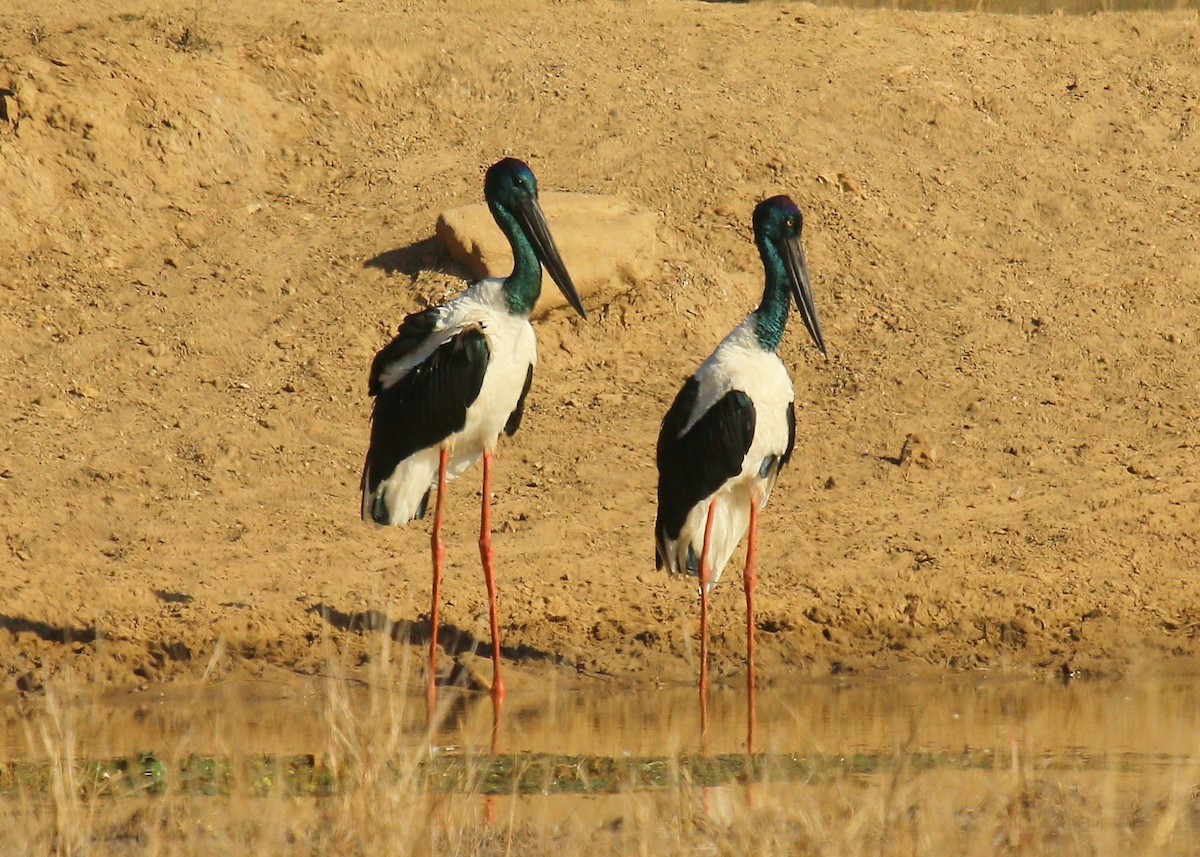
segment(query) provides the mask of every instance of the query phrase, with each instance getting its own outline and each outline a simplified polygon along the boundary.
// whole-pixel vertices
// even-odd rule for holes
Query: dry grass
[[[1200,837],[1200,815],[1195,788],[1200,769],[1187,753],[1101,753],[1067,744],[1078,739],[1046,713],[1018,704],[1010,716],[1015,728],[989,749],[958,756],[928,752],[929,737],[912,732],[889,752],[852,756],[846,747],[800,757],[826,760],[811,776],[705,788],[695,784],[694,736],[683,717],[672,733],[640,737],[673,761],[665,786],[597,791],[582,795],[484,795],[478,790],[492,762],[487,754],[490,712],[486,701],[447,706],[439,740],[478,765],[465,788],[446,791],[430,788],[426,774],[431,759],[419,698],[410,692],[409,657],[395,662],[387,634],[365,680],[350,680],[336,651],[318,698],[292,702],[293,724],[282,702],[279,723],[266,723],[261,709],[225,703],[228,732],[223,744],[230,780],[211,794],[167,778],[161,791],[103,798],[95,767],[79,760],[105,755],[92,729],[102,709],[64,686],[51,687],[36,709],[9,721],[22,734],[23,751],[8,753],[8,771],[20,760],[39,765],[40,780],[0,780],[0,843],[3,853],[34,855],[388,855],[681,854],[714,855],[1025,855],[1192,854]],[[289,739],[317,757],[326,788],[248,772],[247,760],[289,752]],[[621,738],[596,736],[595,723],[613,715],[598,710],[593,719],[573,715],[547,753],[583,746],[610,746],[619,760]],[[214,748],[182,699],[167,706],[183,711],[162,758],[181,758]],[[806,734],[807,711],[796,705],[791,736],[779,732],[789,717],[772,714],[761,726],[779,746],[820,744],[830,739]],[[1137,721],[1112,724],[1147,735],[1177,723],[1149,702]],[[523,707],[518,698],[505,715],[520,722],[544,703]],[[134,747],[124,735],[107,755]],[[676,704],[687,696],[664,694],[663,705]],[[736,720],[733,702],[716,716]],[[276,735],[280,740],[266,747],[262,735]],[[141,714],[150,736],[153,715]]]

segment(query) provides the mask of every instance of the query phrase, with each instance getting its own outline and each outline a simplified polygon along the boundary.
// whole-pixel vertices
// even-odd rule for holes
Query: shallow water
[[[359,852],[386,853],[353,837],[386,843],[395,833],[374,809],[380,802],[420,816],[430,854],[450,849],[467,853],[498,829],[524,838],[528,853],[543,853],[556,843],[606,837],[600,853],[643,853],[660,836],[669,848],[767,839],[760,853],[797,853],[796,848],[848,853],[996,853],[994,844],[1024,843],[1025,853],[1118,853],[1152,847],[1158,853],[1189,853],[1200,829],[1200,681],[1188,678],[1129,681],[1038,682],[974,676],[927,680],[872,680],[778,683],[757,691],[753,735],[744,687],[723,685],[710,692],[708,736],[702,736],[697,692],[691,687],[628,687],[604,681],[510,694],[498,717],[489,695],[442,689],[434,730],[430,732],[422,696],[383,685],[295,678],[121,694],[51,694],[39,700],[1,700],[0,806],[33,825],[25,841],[59,842],[61,818],[86,818],[84,842],[128,841],[132,824],[160,824],[135,839],[220,849],[230,841],[266,843],[318,836],[346,824]],[[65,813],[61,785],[65,778],[82,803]]]
[[[162,755],[319,755],[328,751],[333,731],[366,734],[386,724],[398,751],[471,754],[546,754],[624,758],[706,753],[826,757],[866,755],[983,753],[1006,757],[1015,751],[1043,759],[1043,763],[1137,770],[1200,762],[1200,681],[1188,678],[1129,681],[1036,682],[1010,679],[956,677],[939,680],[871,680],[781,683],[758,689],[753,736],[744,687],[722,685],[710,691],[708,736],[703,739],[696,691],[690,687],[626,687],[608,682],[509,694],[496,727],[489,695],[442,689],[434,734],[430,737],[423,698],[358,684],[316,680],[217,684],[209,687],[53,698],[22,716],[10,699],[0,746],[0,762],[39,758],[50,748],[69,746],[77,758],[128,756],[149,751]]]

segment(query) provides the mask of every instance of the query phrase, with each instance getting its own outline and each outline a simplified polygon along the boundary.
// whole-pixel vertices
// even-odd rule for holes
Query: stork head
[[[756,241],[765,252],[769,247],[782,261],[789,289],[810,335],[822,354],[826,354],[826,348],[811,289],[811,283],[801,237],[803,226],[803,217],[796,204],[785,194],[766,199],[757,205],[753,214],[753,225]]]
[[[586,319],[586,311],[550,233],[538,200],[537,180],[527,164],[516,158],[504,158],[494,164],[487,170],[484,187],[485,198],[498,223],[514,245],[514,256],[517,256],[517,243],[523,239],[531,247],[538,260],[546,269],[573,308]],[[511,231],[514,225],[519,234]]]

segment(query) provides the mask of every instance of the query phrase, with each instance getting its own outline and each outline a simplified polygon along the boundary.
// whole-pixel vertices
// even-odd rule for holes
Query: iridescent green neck
[[[778,349],[784,335],[790,307],[790,299],[787,276],[783,261],[774,243],[761,236],[756,236],[756,240],[764,266],[766,278],[762,301],[756,311],[755,333],[760,344],[765,350],[773,352]]]
[[[540,295],[542,280],[542,267],[531,243],[513,215],[506,207],[489,202],[489,206],[499,226],[509,240],[514,258],[514,269],[506,279],[503,286],[509,311],[515,315],[530,315]]]

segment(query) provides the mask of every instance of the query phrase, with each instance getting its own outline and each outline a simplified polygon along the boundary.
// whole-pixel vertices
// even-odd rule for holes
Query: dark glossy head
[[[756,239],[760,246],[768,245],[777,253],[783,264],[789,287],[807,330],[822,354],[827,353],[811,289],[811,283],[801,239],[803,218],[797,206],[788,196],[780,195],[766,199],[757,205],[753,214],[753,226]]]
[[[485,174],[484,197],[491,203],[500,203],[510,208],[514,207],[521,198],[537,197],[537,181],[532,171],[526,163],[516,158],[505,158],[491,165]]]
[[[513,158],[505,158],[492,165],[486,173],[484,191],[487,202],[501,228],[505,231],[513,245],[516,266],[510,281],[520,279],[523,273],[520,260],[522,240],[530,247],[540,263],[547,270],[570,304],[582,316],[586,318],[586,313],[575,287],[550,233],[537,197],[537,181],[531,169],[523,161]],[[529,301],[537,300],[536,285]],[[538,273],[534,264],[531,272]]]

